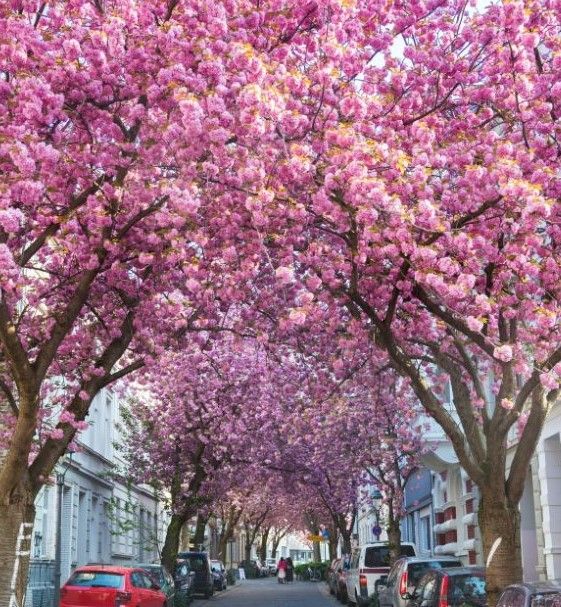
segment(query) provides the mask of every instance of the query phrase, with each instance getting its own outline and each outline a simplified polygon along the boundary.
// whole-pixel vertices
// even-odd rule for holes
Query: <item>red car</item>
[[[146,571],[138,568],[103,565],[88,565],[76,569],[67,582],[61,589],[61,598],[60,607],[166,607],[166,596]]]

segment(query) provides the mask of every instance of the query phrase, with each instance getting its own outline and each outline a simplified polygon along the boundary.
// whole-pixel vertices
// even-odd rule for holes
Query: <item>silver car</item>
[[[397,560],[389,572],[386,580],[380,580],[377,584],[377,588],[380,607],[407,607],[408,601],[405,597],[406,593],[411,594],[421,578],[428,570],[452,567],[463,567],[462,562],[458,559],[450,557],[405,557]]]

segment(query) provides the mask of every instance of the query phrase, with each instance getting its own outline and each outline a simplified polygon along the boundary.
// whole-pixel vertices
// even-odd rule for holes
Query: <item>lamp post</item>
[[[376,541],[379,541],[382,531],[380,524],[380,513],[383,497],[381,493],[378,489],[372,490],[371,496],[376,522],[372,530],[375,537]]]
[[[69,459],[63,461],[62,467],[62,471],[58,472],[56,477],[57,485],[57,494],[58,498],[57,505],[56,533],[55,556],[54,585],[53,606],[58,607],[60,602],[61,574],[62,520],[63,497],[65,477],[72,463],[72,453],[70,453]]]

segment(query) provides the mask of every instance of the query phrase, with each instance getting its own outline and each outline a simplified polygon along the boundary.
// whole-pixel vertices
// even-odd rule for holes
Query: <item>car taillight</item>
[[[449,576],[445,575],[443,578],[441,583],[440,596],[438,607],[448,607],[448,598],[449,580]]]
[[[401,576],[400,585],[399,591],[401,596],[407,592],[408,574],[407,570],[405,570]]]
[[[132,599],[132,594],[129,592],[122,591],[118,590],[116,593],[115,602],[115,607],[120,607],[121,605],[125,605],[131,601]]]
[[[366,575],[362,574],[360,574],[359,579],[359,586],[362,588],[366,588],[367,586],[367,579]]]

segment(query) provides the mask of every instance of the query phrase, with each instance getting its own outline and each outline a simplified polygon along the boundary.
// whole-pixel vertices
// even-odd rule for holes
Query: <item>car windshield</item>
[[[543,593],[531,596],[531,607],[561,607],[561,592],[551,592],[549,593]]]
[[[145,569],[158,584],[158,585],[162,586],[165,584],[165,580],[163,572],[161,567],[146,567],[143,569]]]
[[[206,562],[204,558],[201,556],[194,555],[189,557],[189,561],[191,570],[198,572],[205,571],[205,566]]]
[[[408,563],[408,585],[416,586],[426,571],[433,569],[440,569],[443,567],[459,567],[463,564],[459,561],[441,561],[436,560],[432,561],[429,561],[413,563]]]
[[[366,547],[364,567],[387,567],[390,563],[389,546],[375,546],[371,547]],[[415,556],[414,546],[402,545],[401,548],[400,556]]]
[[[465,604],[478,606],[486,604],[486,593],[485,578],[481,575],[469,574],[467,575],[460,575],[450,576],[449,581],[448,600],[451,605],[461,605]]]
[[[100,571],[83,571],[81,572],[75,572],[68,581],[68,585],[84,587],[96,587],[115,588],[119,589],[124,587],[124,574],[111,573]]]

